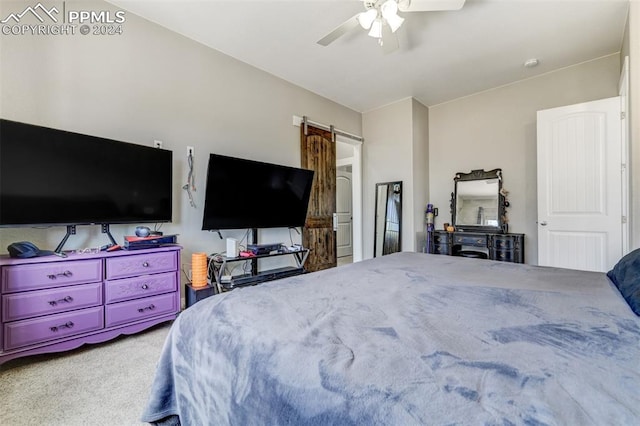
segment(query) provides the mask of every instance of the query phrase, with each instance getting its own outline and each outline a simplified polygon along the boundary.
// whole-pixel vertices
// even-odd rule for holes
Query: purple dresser
[[[159,323],[175,319],[180,309],[179,271],[180,247],[173,246],[154,249],[93,254],[71,254],[65,259],[54,256],[25,259],[13,259],[0,255],[0,364],[14,358],[36,354],[69,350],[87,343],[96,343],[109,340],[121,334],[133,334]]]

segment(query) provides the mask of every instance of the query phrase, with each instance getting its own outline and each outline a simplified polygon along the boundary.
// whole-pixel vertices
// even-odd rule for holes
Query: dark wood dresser
[[[451,232],[436,230],[430,232],[428,252],[434,254],[438,254],[478,258],[517,263],[524,263],[524,234],[508,233],[495,233],[466,231],[462,232],[458,231]]]

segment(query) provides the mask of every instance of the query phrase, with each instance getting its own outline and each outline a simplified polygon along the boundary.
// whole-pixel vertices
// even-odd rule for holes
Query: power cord
[[[188,169],[189,167],[187,182],[182,188],[187,191],[188,196],[191,207],[196,208],[196,205],[194,201],[192,191],[196,192],[195,182],[195,178],[193,160],[193,156],[190,151],[187,157],[188,163]]]
[[[242,238],[239,242],[239,247],[244,248],[242,247],[246,248],[246,246],[243,246],[243,242],[247,239],[250,231],[250,229],[247,229],[245,232],[244,236]]]
[[[219,268],[216,264],[217,260],[222,258],[219,253],[214,253],[209,256],[208,266],[207,271],[207,275],[210,283],[215,284],[217,294],[222,293],[222,289],[220,284],[216,278],[220,272]]]
[[[295,227],[289,227],[288,232],[289,230],[289,234],[291,245],[292,246],[294,245],[293,240],[293,238],[291,232],[292,228],[298,235],[301,235],[300,231]]]

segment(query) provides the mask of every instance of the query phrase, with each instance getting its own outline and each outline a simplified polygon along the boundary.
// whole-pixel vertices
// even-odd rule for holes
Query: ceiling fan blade
[[[399,0],[398,7],[401,12],[413,12],[436,11],[445,11],[458,10],[462,8],[466,0]]]
[[[317,41],[317,43],[323,46],[327,46],[334,41],[351,30],[360,25],[357,18],[360,14],[357,14],[336,28],[324,37]]]
[[[391,29],[388,25],[384,25],[382,29],[382,34],[381,45],[383,52],[385,55],[393,52],[399,48],[399,44],[397,35],[391,31]]]

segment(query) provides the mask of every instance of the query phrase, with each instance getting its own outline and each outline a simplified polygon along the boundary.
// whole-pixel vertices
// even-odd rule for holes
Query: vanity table
[[[517,263],[524,263],[524,234],[476,232],[457,231],[451,232],[435,230],[430,232],[432,233],[432,244],[430,253],[457,256],[480,258]]]
[[[508,233],[508,225],[506,217],[506,209],[509,205],[502,184],[502,169],[495,169],[490,171],[474,170],[469,173],[457,173],[454,179],[455,189],[451,197],[451,209],[453,230],[431,230],[429,234],[427,252],[434,254],[469,257],[517,263],[524,263],[524,234]]]

